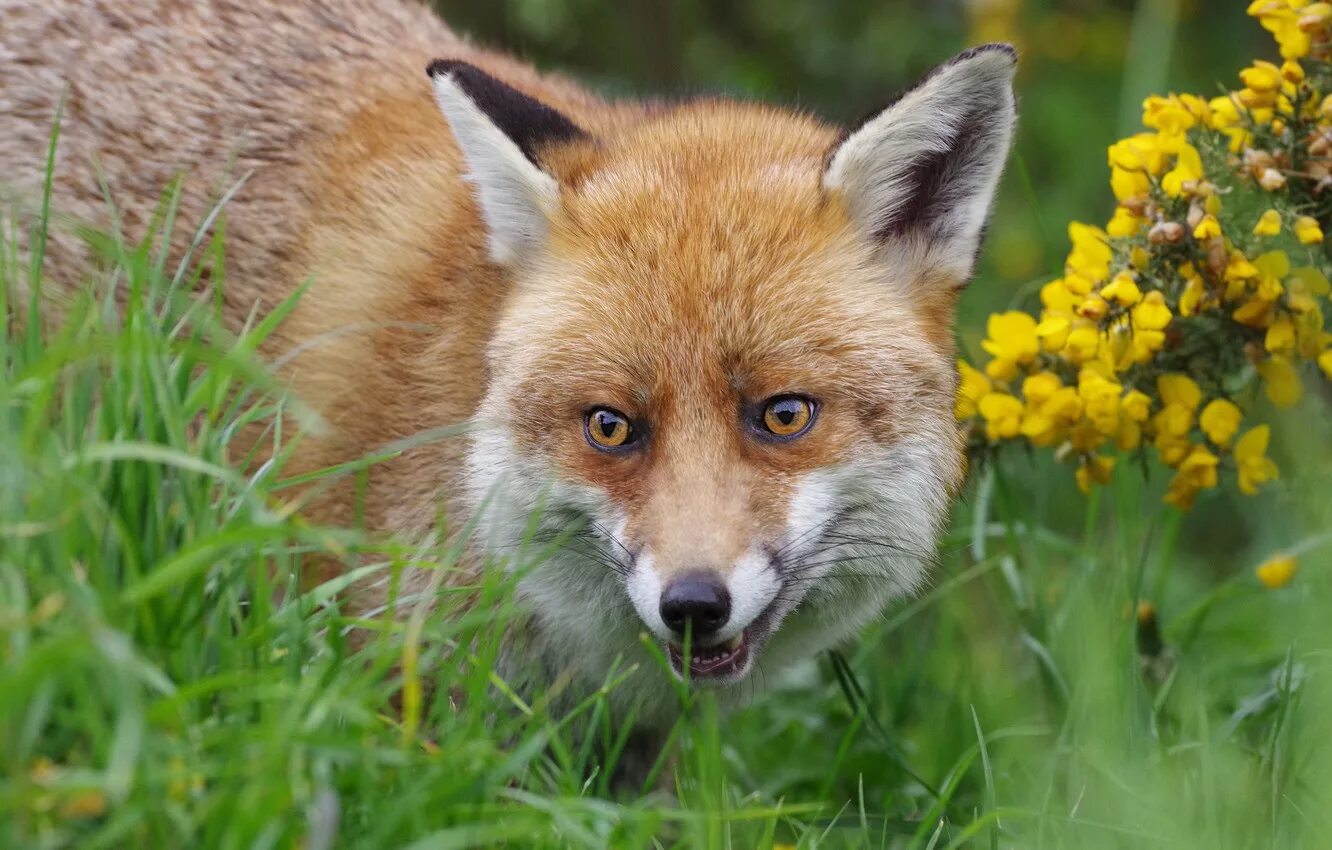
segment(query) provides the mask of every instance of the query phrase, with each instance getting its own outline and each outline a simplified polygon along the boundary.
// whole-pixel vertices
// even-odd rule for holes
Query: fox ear
[[[867,238],[914,266],[916,274],[960,286],[971,277],[992,201],[1011,143],[1016,116],[1012,84],[1016,63],[1015,49],[1005,44],[988,44],[968,50],[935,69],[915,87],[853,131],[830,151],[822,181],[825,189],[841,195],[851,216]]]
[[[541,166],[536,154],[544,145],[581,138],[586,134],[564,115],[465,62],[436,60],[428,68],[436,100],[462,150],[488,232],[490,258],[501,265],[515,265],[546,241],[549,219],[559,204],[557,180]]]

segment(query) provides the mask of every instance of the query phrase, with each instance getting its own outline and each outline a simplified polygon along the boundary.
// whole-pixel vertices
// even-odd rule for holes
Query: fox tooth
[[[744,633],[742,632],[727,642],[726,647],[727,650],[733,652],[739,649],[743,642]]]

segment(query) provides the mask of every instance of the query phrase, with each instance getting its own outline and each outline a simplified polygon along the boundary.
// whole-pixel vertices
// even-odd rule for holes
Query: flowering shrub
[[[956,416],[970,425],[972,453],[982,455],[1012,441],[1050,449],[1074,467],[1082,491],[1109,481],[1119,453],[1152,453],[1174,472],[1164,500],[1184,510],[1201,490],[1217,487],[1223,476],[1250,496],[1279,473],[1266,454],[1271,430],[1264,424],[1245,426],[1247,387],[1257,378],[1274,404],[1283,408],[1299,401],[1305,374],[1332,377],[1332,335],[1326,328],[1329,262],[1324,232],[1332,221],[1332,4],[1290,0],[1255,0],[1247,10],[1275,35],[1283,62],[1256,61],[1238,74],[1243,88],[1209,99],[1189,94],[1148,97],[1143,106],[1144,131],[1109,146],[1110,185],[1119,204],[1104,228],[1073,222],[1064,274],[1041,288],[1039,316],[1015,310],[990,316],[983,348],[990,358],[979,369],[963,361]]]

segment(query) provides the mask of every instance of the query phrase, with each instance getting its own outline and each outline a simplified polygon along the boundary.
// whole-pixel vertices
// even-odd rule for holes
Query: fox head
[[[894,598],[920,586],[963,468],[962,442],[952,415],[956,381],[951,325],[957,293],[970,277],[1014,129],[1014,50],[986,44],[951,59],[866,122],[846,133],[794,111],[708,99],[645,112],[638,120],[588,131],[569,117],[462,62],[436,62],[430,69],[435,95],[464,156],[493,262],[504,268],[510,292],[488,352],[488,391],[476,416],[468,476],[483,538],[497,555],[512,554],[535,529],[560,536],[561,548],[522,580],[549,656],[599,682],[618,656],[637,657],[646,631],[691,678],[736,694],[758,664],[770,671],[846,638]]]

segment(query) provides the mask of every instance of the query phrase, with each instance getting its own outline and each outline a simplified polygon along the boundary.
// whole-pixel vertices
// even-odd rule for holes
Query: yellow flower
[[[1284,278],[1290,271],[1290,262],[1289,257],[1283,250],[1274,250],[1263,253],[1253,260],[1253,265],[1260,277],[1272,277],[1277,279]]]
[[[79,819],[100,817],[106,813],[107,807],[106,795],[99,789],[84,789],[72,793],[61,806],[59,812],[61,817],[69,819]]]
[[[1259,60],[1254,62],[1252,66],[1241,71],[1240,78],[1246,87],[1256,92],[1277,92],[1284,81],[1279,67],[1270,62]]]
[[[1163,135],[1174,136],[1182,134],[1196,124],[1196,117],[1179,97],[1173,95],[1169,97],[1153,95],[1144,99],[1142,122],[1145,126],[1160,130]]]
[[[1172,468],[1178,467],[1188,454],[1191,447],[1187,439],[1161,434],[1157,434],[1152,443],[1158,451],[1161,462]]]
[[[1163,146],[1159,135],[1154,133],[1141,132],[1121,140],[1110,146],[1107,151],[1107,163],[1111,168],[1127,172],[1144,172],[1152,176],[1158,176],[1164,171],[1168,161],[1168,156],[1173,150],[1173,146],[1167,145]]]
[[[1172,197],[1178,197],[1194,188],[1204,175],[1201,158],[1196,148],[1186,143],[1181,145],[1177,157],[1175,167],[1163,176],[1161,182],[1162,189]]]
[[[1071,324],[1068,318],[1061,316],[1045,318],[1037,325],[1035,333],[1045,350],[1051,352],[1058,352],[1064,348],[1071,328]]]
[[[1142,294],[1132,275],[1127,272],[1119,272],[1110,282],[1099,291],[1102,298],[1115,301],[1125,307],[1130,307],[1142,300]]]
[[[1085,494],[1089,493],[1093,483],[1104,485],[1110,482],[1117,458],[1099,455],[1090,455],[1083,458],[1075,473],[1077,483],[1080,490]]]
[[[1284,292],[1284,287],[1279,278],[1271,275],[1265,274],[1259,277],[1258,285],[1255,291],[1255,296],[1261,300],[1269,303],[1274,302],[1281,297]]]
[[[1317,360],[1318,365],[1328,380],[1332,380],[1332,348],[1329,348],[1320,354]]]
[[[982,341],[982,348],[998,360],[1010,363],[1023,364],[1031,362],[1039,351],[1039,343],[1035,334],[1036,322],[1034,318],[1022,311],[1009,311],[989,316],[987,323],[987,338]]]
[[[1097,295],[1088,295],[1084,300],[1077,310],[1078,314],[1093,321],[1098,321],[1106,316],[1109,310],[1109,306],[1105,299]]]
[[[1171,313],[1169,307],[1165,304],[1164,294],[1158,290],[1152,290],[1132,310],[1132,317],[1134,328],[1142,330],[1157,331],[1163,330],[1171,322]]]
[[[1225,399],[1214,399],[1204,407],[1199,418],[1200,427],[1212,443],[1219,448],[1227,448],[1238,429],[1243,415],[1237,405]]]
[[[1139,328],[1134,331],[1131,338],[1131,346],[1130,353],[1132,362],[1140,364],[1149,362],[1155,353],[1163,347],[1165,342],[1165,335],[1163,331],[1143,329]]]
[[[996,358],[989,361],[985,366],[985,374],[994,381],[1005,382],[1013,380],[1018,375],[1018,368],[1016,362]]]
[[[1309,216],[1301,216],[1294,221],[1293,229],[1300,242],[1305,245],[1322,244],[1324,235],[1316,219]]]
[[[1108,239],[1108,234],[1096,227],[1077,222],[1070,222],[1068,229],[1069,237],[1073,247],[1066,261],[1066,269],[1069,274],[1079,276],[1092,283],[1097,283],[1107,278],[1113,254]]]
[[[1206,214],[1199,222],[1193,232],[1194,238],[1200,241],[1205,241],[1220,236],[1222,231],[1219,223],[1214,215]]]
[[[1142,429],[1140,425],[1128,418],[1121,419],[1120,428],[1115,435],[1115,446],[1125,452],[1136,450],[1140,446],[1142,437]]]
[[[965,361],[958,360],[957,364],[960,376],[958,392],[955,402],[955,417],[960,421],[970,419],[978,414],[978,404],[981,398],[991,391],[991,382],[985,375]]]
[[[1196,496],[1200,490],[1215,487],[1217,483],[1217,467],[1220,459],[1199,444],[1191,447],[1178,466],[1178,470],[1168,486],[1165,502],[1185,510],[1191,509]]]
[[[1241,281],[1257,277],[1260,270],[1251,262],[1245,256],[1242,252],[1235,250],[1230,253],[1224,274],[1226,281]]]
[[[1253,230],[1253,235],[1262,237],[1279,235],[1281,228],[1281,218],[1279,213],[1274,209],[1269,209],[1262,214]]]
[[[1256,370],[1265,382],[1265,391],[1269,399],[1279,407],[1289,407],[1298,402],[1302,394],[1302,386],[1298,375],[1289,359],[1282,356],[1274,356],[1256,365]]]
[[[1042,287],[1040,296],[1042,304],[1048,314],[1055,315],[1059,314],[1072,315],[1078,301],[1076,294],[1069,289],[1065,279],[1061,278],[1053,280]]]
[[[1216,487],[1219,458],[1201,445],[1194,445],[1179,467],[1179,474],[1186,476],[1198,486],[1204,488]]]
[[[1151,400],[1149,396],[1136,389],[1125,394],[1121,401],[1121,408],[1131,421],[1142,423],[1147,420],[1150,414]]]
[[[1004,393],[992,392],[979,399],[978,410],[985,420],[987,438],[992,441],[1016,437],[1020,433],[1023,409],[1022,403],[1014,397]]]
[[[1327,296],[1332,290],[1332,286],[1322,271],[1315,267],[1302,267],[1291,272],[1291,277],[1299,281],[1312,295],[1321,296]]]
[[[1116,237],[1127,237],[1135,234],[1146,224],[1146,219],[1135,214],[1124,206],[1117,206],[1112,218],[1105,228],[1109,236]]]
[[[1295,319],[1296,351],[1302,359],[1316,359],[1322,349],[1324,320],[1321,308],[1310,296],[1299,294],[1290,299],[1291,309],[1296,310]],[[1308,304],[1301,303],[1308,300]]]
[[[1178,307],[1180,316],[1187,318],[1197,314],[1203,307],[1208,293],[1206,284],[1200,276],[1189,277],[1185,288],[1180,297]]]
[[[1079,376],[1078,394],[1084,402],[1084,414],[1097,430],[1109,438],[1118,432],[1120,425],[1120,395],[1122,388],[1117,382],[1108,379],[1089,369],[1083,369]]]
[[[1253,138],[1252,132],[1246,127],[1240,113],[1239,106],[1234,95],[1224,95],[1212,99],[1207,103],[1211,114],[1210,126],[1225,134],[1230,139],[1229,150],[1237,154],[1248,147]]]
[[[1267,351],[1274,354],[1290,354],[1294,350],[1296,342],[1296,334],[1295,325],[1288,316],[1283,315],[1279,317],[1268,326],[1264,342]]]
[[[1235,321],[1248,327],[1259,328],[1265,327],[1270,322],[1271,303],[1261,299],[1255,298],[1236,309],[1232,315]]]
[[[1021,426],[1021,433],[1037,446],[1052,446],[1060,440],[1065,429],[1077,421],[1082,414],[1083,402],[1073,387],[1060,387],[1057,376],[1047,373],[1035,377],[1047,377],[1051,379],[1031,383],[1032,395],[1027,395],[1028,384],[1024,381],[1024,391],[1028,404]]]
[[[1298,569],[1298,564],[1295,557],[1288,555],[1277,555],[1270,558],[1255,569],[1255,573],[1259,581],[1266,587],[1273,590],[1282,588],[1290,583]]]
[[[1284,59],[1297,59],[1309,54],[1312,41],[1310,35],[1300,28],[1300,14],[1294,9],[1299,7],[1294,3],[1289,4],[1272,0],[1254,0],[1247,9],[1248,14],[1259,19],[1263,27],[1273,33]]]
[[[1038,404],[1048,399],[1064,385],[1058,375],[1052,372],[1039,372],[1025,378],[1022,385],[1022,393],[1025,400],[1029,403],[1034,403]]]
[[[1130,171],[1118,168],[1112,168],[1110,185],[1117,200],[1122,201],[1145,196],[1150,193],[1150,182],[1146,174],[1140,171]]]
[[[1074,363],[1081,363],[1095,358],[1098,354],[1101,337],[1097,329],[1091,326],[1082,326],[1071,331],[1068,336],[1064,350],[1065,358]]]
[[[1261,424],[1251,429],[1242,436],[1236,444],[1233,452],[1238,472],[1238,487],[1246,495],[1256,495],[1259,486],[1278,477],[1276,464],[1265,455],[1270,438],[1270,426]]]
[[[1201,390],[1193,379],[1185,374],[1163,374],[1157,378],[1157,389],[1162,402],[1162,409],[1154,416],[1152,421],[1158,435],[1167,442],[1174,442],[1186,436],[1192,428],[1194,420],[1194,414],[1201,402]]]

